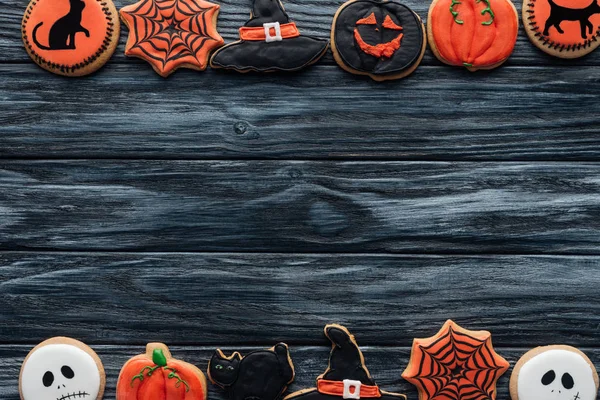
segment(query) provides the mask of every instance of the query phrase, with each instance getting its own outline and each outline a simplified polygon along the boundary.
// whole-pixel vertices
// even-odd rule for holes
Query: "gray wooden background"
[[[67,335],[88,342],[100,355],[108,372],[106,399],[113,399],[119,367],[151,340],[169,343],[174,355],[204,368],[214,348],[249,350],[287,341],[298,372],[292,390],[309,387],[326,366],[328,347],[321,330],[327,322],[345,323],[359,339],[370,370],[382,388],[404,392],[416,400],[415,390],[399,377],[409,358],[412,338],[432,336],[448,317],[469,328],[491,330],[497,351],[513,363],[531,347],[559,342],[581,347],[600,367],[600,51],[577,61],[555,60],[535,49],[521,29],[515,53],[501,70],[473,73],[441,65],[428,50],[421,67],[406,80],[381,84],[345,73],[333,63],[331,55],[303,73],[267,75],[181,71],[164,81],[144,62],[123,57],[125,28],[116,55],[98,74],[82,79],[65,79],[45,72],[29,61],[20,41],[20,22],[27,0],[0,0],[0,367],[0,400],[18,400],[17,380],[21,362],[31,347],[50,336]],[[325,37],[341,0],[289,0],[286,8],[304,33]],[[229,42],[248,16],[251,0],[223,0],[218,28]],[[404,0],[426,20],[429,1]],[[508,373],[499,383],[499,400],[508,400]],[[211,386],[210,398],[225,399]]]

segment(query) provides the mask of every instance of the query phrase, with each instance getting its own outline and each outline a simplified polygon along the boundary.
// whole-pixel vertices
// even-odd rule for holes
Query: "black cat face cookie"
[[[331,34],[331,46],[335,60],[343,69],[354,74],[367,75],[377,81],[381,81],[402,78],[412,73],[422,60],[426,46],[426,33],[420,17],[406,6],[394,0],[351,0],[341,6],[334,17]]]
[[[276,400],[283,394],[287,387],[294,379],[294,369],[287,344],[279,343],[270,349],[254,351],[243,357],[238,351],[226,356],[220,349],[216,350],[208,365],[208,375],[211,382],[225,390],[231,400],[244,400],[248,399],[261,400]]]
[[[381,390],[370,375],[364,363],[363,355],[354,338],[346,328],[340,325],[330,324],[325,327],[325,334],[332,343],[332,347],[329,359],[329,365],[326,371],[317,378],[317,387],[299,391],[286,396],[284,400],[332,400],[351,399],[355,400],[366,399],[397,400],[406,400],[406,395],[387,392]]]

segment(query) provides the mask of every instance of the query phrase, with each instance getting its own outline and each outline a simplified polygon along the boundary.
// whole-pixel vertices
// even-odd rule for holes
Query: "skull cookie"
[[[21,400],[98,400],[102,398],[105,385],[105,374],[103,366],[99,358],[93,350],[83,343],[76,340],[64,337],[56,337],[42,342],[29,352],[23,363],[20,374],[19,383]]]
[[[585,354],[573,347],[560,345],[554,345],[535,348],[527,353],[519,360],[514,369],[510,381],[510,392],[512,400],[595,400],[597,395],[599,382],[597,373],[592,363]]]

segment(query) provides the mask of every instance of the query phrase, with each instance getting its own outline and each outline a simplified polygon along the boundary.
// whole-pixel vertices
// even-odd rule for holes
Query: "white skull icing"
[[[22,368],[21,377],[21,392],[23,400],[95,400],[98,396],[102,382],[101,374],[93,357],[78,347],[68,344],[49,344],[40,347],[32,352],[26,360]]]
[[[518,400],[595,400],[597,395],[597,388],[594,378],[595,374],[587,360],[576,352],[560,349],[551,349],[533,357],[523,364],[518,374]]]

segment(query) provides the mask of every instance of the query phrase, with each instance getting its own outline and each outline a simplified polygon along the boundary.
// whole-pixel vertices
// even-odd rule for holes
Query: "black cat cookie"
[[[329,40],[302,35],[294,22],[290,20],[280,0],[254,0],[250,19],[239,30],[240,40],[229,44],[219,49],[212,55],[210,63],[212,68],[222,68],[243,72],[256,71],[254,72],[296,71],[315,63],[327,52]]]
[[[208,365],[208,375],[211,382],[227,392],[231,400],[276,400],[280,398],[290,383],[294,380],[295,373],[287,344],[279,343],[270,349],[254,351],[243,357],[238,351],[226,356],[220,349],[216,350]]]
[[[301,390],[286,396],[284,400],[321,400],[354,399],[406,400],[406,395],[388,392],[380,389],[371,376],[365,365],[363,355],[354,338],[345,327],[335,324],[325,326],[325,334],[332,344],[328,367],[324,373],[317,377],[317,384],[315,388]]]
[[[350,0],[342,5],[336,13],[333,21],[331,33],[331,46],[334,57],[339,66],[350,73],[369,76],[376,81],[399,79],[409,75],[418,67],[424,55],[426,47],[426,32],[423,24],[419,16],[406,6],[394,0]]]
[[[525,29],[532,43],[545,52],[556,57],[569,59],[581,57],[595,50],[600,44],[600,0],[524,0],[523,7],[523,18]]]
[[[111,0],[31,0],[25,12],[22,22],[22,36],[25,48],[33,61],[46,70],[63,76],[82,76],[92,73],[104,65],[114,52],[117,45],[120,31],[118,14]]]

